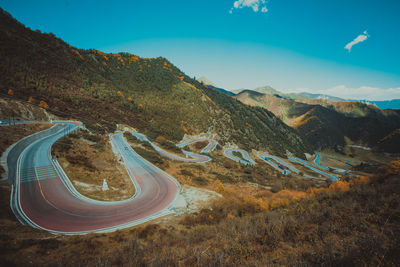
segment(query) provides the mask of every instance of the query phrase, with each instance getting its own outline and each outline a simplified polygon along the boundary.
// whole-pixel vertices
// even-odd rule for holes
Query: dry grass
[[[23,235],[14,232],[16,238],[2,229],[1,250],[1,264],[6,265],[10,264],[27,265],[31,260],[34,265],[115,266],[213,266],[221,265],[230,266],[263,266],[277,265],[292,266],[301,263],[305,266],[315,265],[338,266],[365,266],[369,265],[398,266],[399,258],[400,231],[399,226],[399,181],[400,161],[381,169],[377,175],[348,182],[340,182],[325,189],[313,189],[306,192],[287,191],[276,194],[266,191],[258,191],[250,186],[234,189],[224,188],[224,198],[213,203],[212,210],[206,208],[197,214],[185,216],[177,225],[157,225],[150,223],[133,229],[107,234],[94,234],[82,236],[53,236],[42,234],[38,231]],[[270,204],[267,209],[262,206],[267,200]],[[247,198],[251,195],[255,200],[264,199],[258,202]],[[294,202],[281,201],[287,198]]]
[[[293,177],[282,177],[265,165],[257,164],[255,168],[247,168],[223,158],[217,153],[213,153],[215,160],[205,164],[193,164],[168,161],[167,171],[175,176],[182,183],[196,185],[192,177],[201,177],[207,180],[209,184],[201,186],[220,192],[224,197],[211,204],[212,209],[205,209],[196,214],[188,215],[170,220],[161,219],[134,228],[107,234],[93,234],[82,236],[56,236],[28,227],[20,226],[9,209],[9,185],[3,184],[0,188],[1,202],[3,206],[0,210],[0,266],[31,264],[35,266],[52,265],[85,266],[185,266],[248,265],[252,266],[281,265],[292,266],[301,263],[306,266],[313,265],[355,265],[359,266],[372,265],[398,266],[400,259],[399,198],[399,184],[400,161],[391,163],[388,167],[381,168],[377,175],[334,183],[329,186],[316,183],[320,188],[309,188],[314,183]],[[281,187],[275,194],[263,186],[257,186],[249,183],[248,176],[257,183],[264,180],[265,185],[275,186],[279,183]],[[221,182],[222,177],[228,177],[226,182]],[[297,184],[303,181],[307,182],[303,185]],[[292,187],[299,190],[287,190]]]
[[[62,139],[53,146],[53,153],[57,158],[66,173],[78,191],[82,194],[93,199],[107,201],[117,201],[126,199],[134,195],[135,189],[133,184],[124,166],[118,162],[116,157],[112,151],[111,146],[109,142],[108,137],[100,135],[92,136],[86,133],[80,133],[78,134],[72,134],[68,137]],[[105,178],[107,182],[110,190],[102,191],[102,185]]]

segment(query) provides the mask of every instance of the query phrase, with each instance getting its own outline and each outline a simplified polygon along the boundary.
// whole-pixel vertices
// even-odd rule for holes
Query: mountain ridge
[[[265,94],[273,95],[289,99],[298,100],[302,100],[309,99],[307,100],[315,99],[319,99],[328,101],[333,102],[358,102],[376,106],[380,109],[400,109],[400,99],[395,99],[378,101],[374,100],[362,100],[346,99],[330,95],[325,94],[311,93],[307,92],[293,93],[283,93],[275,89],[270,86],[263,86],[265,87],[260,87],[253,89],[240,89],[230,91],[237,95],[244,91],[248,90],[257,92]]]
[[[314,99],[310,100],[296,100],[283,98],[273,95],[263,94],[249,90],[246,90],[234,97],[246,104],[254,106],[259,106],[268,109],[290,126],[296,129],[300,133],[313,145],[315,149],[337,149],[346,145],[346,137],[355,142],[364,145],[375,147],[382,150],[393,152],[393,148],[389,144],[400,144],[392,139],[399,136],[396,130],[400,128],[400,112],[393,110],[381,110],[373,106],[358,102],[332,102]]]
[[[28,29],[2,9],[0,15],[0,55],[3,61],[0,67],[0,92],[4,94],[12,93],[15,97],[39,103],[45,103],[52,111],[67,116],[88,118],[85,122],[90,129],[102,132],[113,132],[116,128],[116,124],[125,124],[133,126],[150,137],[164,136],[173,141],[181,140],[184,134],[197,134],[201,132],[213,131],[218,135],[221,143],[233,143],[251,149],[264,150],[281,155],[289,151],[303,157],[305,152],[312,152],[310,145],[299,136],[296,131],[286,125],[268,111],[260,108],[249,107],[211,87],[205,85],[187,76],[165,58],[143,58],[127,53],[106,53],[93,49],[86,50],[73,47],[51,33],[46,34]]]

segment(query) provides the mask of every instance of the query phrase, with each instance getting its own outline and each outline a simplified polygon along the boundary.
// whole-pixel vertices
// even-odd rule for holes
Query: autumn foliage
[[[49,108],[49,106],[45,101],[41,100],[39,106],[40,107],[47,109]]]

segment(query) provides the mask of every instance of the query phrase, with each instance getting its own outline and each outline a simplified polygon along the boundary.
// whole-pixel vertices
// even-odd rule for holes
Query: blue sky
[[[112,1],[38,0],[33,1],[9,0],[0,0],[0,6],[29,27],[47,32],[52,32],[72,45],[82,48],[94,48],[108,52],[126,51],[145,57],[165,56],[190,76],[205,76],[219,86],[227,89],[254,88],[259,86],[270,85],[281,91],[304,91],[333,94],[343,97],[365,99],[383,99],[400,98],[400,17],[400,0],[338,0],[334,1],[288,0],[217,0],[123,1],[116,0]],[[344,47],[356,39],[350,51]]]

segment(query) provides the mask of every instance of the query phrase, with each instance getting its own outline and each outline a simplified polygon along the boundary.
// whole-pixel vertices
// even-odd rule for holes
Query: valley
[[[30,29],[0,7],[0,157],[0,197],[0,266],[7,266],[343,266],[397,266],[399,262],[400,236],[400,109],[379,109],[373,102],[353,101],[327,94],[307,93],[283,93],[270,86],[239,90],[221,88],[204,76],[198,79],[186,73],[164,57],[142,57],[126,52],[106,53],[96,49],[77,48],[53,34]],[[395,101],[375,101],[384,107],[394,107]]]

